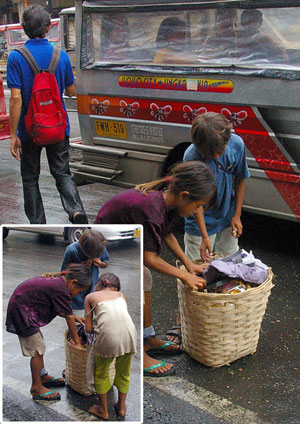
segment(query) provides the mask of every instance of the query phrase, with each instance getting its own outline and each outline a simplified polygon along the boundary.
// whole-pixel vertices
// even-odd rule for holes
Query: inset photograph
[[[142,423],[141,325],[141,265],[142,225],[52,226],[29,226],[2,226],[3,347],[2,352],[3,382],[3,402],[2,421],[115,421]]]

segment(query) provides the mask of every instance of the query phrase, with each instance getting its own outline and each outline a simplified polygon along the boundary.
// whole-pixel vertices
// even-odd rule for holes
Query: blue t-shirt
[[[70,244],[66,249],[61,267],[61,270],[65,270],[70,263],[81,263],[86,261],[89,259],[83,252],[79,246],[79,242],[75,242]],[[72,309],[84,309],[84,300],[87,293],[80,293],[79,295],[72,299]],[[99,268],[93,265],[91,266],[92,274],[92,287],[90,292],[94,291],[94,288],[98,280],[99,274]],[[100,260],[107,263],[109,260],[109,255],[107,250],[105,247],[103,254],[99,256]]]
[[[235,178],[244,179],[250,177],[246,160],[246,155],[244,143],[241,137],[233,133],[232,134],[226,146],[225,152],[216,160],[211,159],[203,160],[193,144],[187,148],[184,154],[183,161],[192,161],[197,160],[205,162],[215,177],[218,193],[216,206],[205,212],[205,221],[208,235],[212,235],[217,233],[230,226],[235,209],[235,189],[234,191]],[[191,235],[201,236],[194,214],[192,216],[185,218],[185,232]]]
[[[33,81],[33,74],[29,65],[20,53],[12,51],[9,56],[7,62],[7,84],[8,88],[16,88],[21,90],[22,100],[22,107],[20,119],[18,127],[18,135],[22,142],[26,141],[30,138],[26,132],[24,118],[27,112],[31,96]],[[31,39],[26,41],[25,45],[30,51],[41,69],[48,69],[53,51],[53,47],[47,39]],[[57,80],[58,86],[64,109],[66,110],[63,100],[63,93],[66,87],[73,85],[74,79],[72,68],[69,58],[65,51],[62,50],[59,63],[58,64],[55,75]],[[67,116],[67,121],[66,136],[69,136],[70,130],[69,120]]]

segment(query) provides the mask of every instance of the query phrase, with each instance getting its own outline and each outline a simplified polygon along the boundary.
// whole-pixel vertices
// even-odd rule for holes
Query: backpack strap
[[[14,50],[19,52],[25,59],[28,63],[35,77],[36,74],[41,72],[41,70],[33,56],[29,50],[24,46],[14,49]]]
[[[61,51],[60,49],[55,46],[54,45],[53,52],[50,63],[48,69],[48,71],[54,74],[55,76],[56,69],[60,59]]]

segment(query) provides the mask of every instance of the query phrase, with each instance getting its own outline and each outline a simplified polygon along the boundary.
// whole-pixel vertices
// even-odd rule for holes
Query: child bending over
[[[95,385],[96,391],[99,397],[99,405],[93,405],[89,410],[90,413],[99,417],[103,420],[109,420],[107,404],[107,394],[111,387],[109,379],[109,367],[114,358],[116,358],[115,368],[116,368],[114,383],[118,390],[118,402],[113,405],[119,418],[124,418],[126,411],[125,399],[129,389],[130,369],[131,359],[132,353],[136,353],[136,330],[127,309],[127,304],[124,296],[120,291],[120,282],[118,277],[111,273],[106,273],[101,276],[95,288],[95,292],[88,294],[85,299],[85,327],[87,332],[93,332],[93,310],[96,323],[95,333],[97,334],[93,349],[96,358],[95,381]]]
[[[48,391],[47,387],[60,386],[64,385],[64,380],[54,377],[42,372],[44,368],[44,362],[45,344],[40,328],[51,322],[57,315],[65,318],[67,322],[71,336],[77,346],[81,346],[76,329],[75,319],[72,312],[71,298],[89,289],[92,285],[90,269],[82,264],[70,264],[65,272],[44,274],[40,276],[33,277],[21,283],[15,290],[10,299],[7,310],[6,323],[6,327],[7,331],[18,335],[23,355],[32,358],[30,363],[32,378],[32,383],[30,391],[34,400],[54,401],[60,399],[60,394],[53,390]]]

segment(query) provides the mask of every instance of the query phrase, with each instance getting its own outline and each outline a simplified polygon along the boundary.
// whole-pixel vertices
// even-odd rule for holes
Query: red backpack
[[[26,131],[36,144],[43,146],[47,145],[54,144],[65,139],[65,132],[67,124],[67,115],[63,107],[55,74],[58,63],[60,59],[60,50],[54,46],[54,49],[48,70],[41,70],[29,50],[25,47],[21,47],[16,49],[26,60],[30,66],[34,75],[32,92],[28,109],[25,119],[25,123]]]

